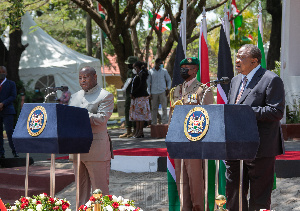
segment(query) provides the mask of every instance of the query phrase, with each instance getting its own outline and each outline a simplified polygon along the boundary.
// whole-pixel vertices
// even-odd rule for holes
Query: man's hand
[[[149,97],[149,99],[152,99],[152,94],[150,94]]]
[[[166,96],[170,96],[169,95],[170,90],[169,89],[166,89],[165,93],[166,91]]]

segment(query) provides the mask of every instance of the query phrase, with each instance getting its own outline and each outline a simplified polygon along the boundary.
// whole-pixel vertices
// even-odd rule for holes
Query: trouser
[[[197,159],[183,159],[183,197],[183,205],[182,211],[204,211],[204,196],[205,192],[204,181],[204,164],[203,160]],[[174,159],[175,165],[176,183],[179,196],[180,195],[180,191],[181,185],[180,187],[181,164],[181,159]]]
[[[12,136],[14,129],[13,130],[14,124],[14,115],[12,114],[0,114],[0,131],[2,131],[0,137],[0,155],[5,154],[4,146],[3,131],[3,124],[4,124],[9,144],[10,147],[13,153],[17,152],[15,150],[15,148],[12,140]]]
[[[253,160],[244,160],[243,171],[243,182],[242,195],[243,211],[258,211],[261,209],[265,209],[269,210],[271,205],[271,194],[274,180],[275,162],[275,157],[267,157],[265,158],[256,158]],[[230,211],[239,211],[239,194],[240,164],[240,160],[231,160],[226,162],[226,195],[227,199],[226,208]],[[248,196],[249,182],[250,184],[250,190],[249,209],[248,207],[247,194]]]
[[[135,127],[135,123],[134,121],[130,121],[129,119],[129,115],[131,100],[131,98],[126,96],[125,103],[125,120],[126,128],[130,128]]]
[[[110,161],[82,161],[80,162],[79,183],[79,205],[82,205],[89,201],[90,197],[92,196],[92,192],[90,192],[96,189],[101,189],[103,195],[108,195],[109,193],[109,186],[108,188],[109,183]],[[77,159],[74,159],[73,161],[75,176],[75,181],[77,181]]]
[[[158,94],[152,94],[151,106],[152,106],[151,112],[152,124],[157,124],[157,116],[159,104],[161,104],[162,110],[162,124],[166,124],[168,123],[167,114],[167,97],[165,92]]]

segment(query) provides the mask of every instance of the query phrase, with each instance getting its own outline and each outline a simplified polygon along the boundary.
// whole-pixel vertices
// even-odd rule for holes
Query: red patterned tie
[[[247,79],[248,80],[246,76],[243,78],[243,81],[241,89],[236,99],[235,105],[236,103],[237,105],[237,103],[240,99],[243,93],[247,83]]]

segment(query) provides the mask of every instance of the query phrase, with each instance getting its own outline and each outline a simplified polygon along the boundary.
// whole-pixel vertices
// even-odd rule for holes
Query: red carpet
[[[167,155],[167,148],[133,148],[131,149],[124,149],[114,150],[114,155],[133,156],[153,156],[166,157]],[[286,151],[284,155],[282,155],[276,156],[276,159],[279,160],[300,160],[300,151]],[[64,157],[58,157],[55,159],[67,159],[70,157],[66,156],[62,156]]]
[[[280,155],[276,156],[276,160],[300,160],[300,151],[286,151],[284,155]]]

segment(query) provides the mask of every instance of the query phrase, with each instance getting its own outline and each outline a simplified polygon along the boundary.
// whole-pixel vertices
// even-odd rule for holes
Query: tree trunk
[[[8,53],[7,62],[7,73],[8,79],[18,82],[20,80],[19,73],[19,66],[20,60],[22,53],[29,44],[23,45],[22,45],[21,41],[22,31],[18,29],[17,29],[10,33],[9,36],[10,40],[10,44]]]
[[[6,48],[4,44],[0,38],[0,66],[6,66],[7,58],[7,53],[8,53]]]
[[[279,61],[280,59],[281,38],[281,27],[282,11],[282,7],[281,0],[267,0],[267,10],[272,16],[272,25],[270,39],[270,44],[268,53],[267,58],[267,69],[271,70],[275,69],[275,61]]]
[[[88,13],[86,19],[86,46],[87,54],[88,56],[92,56],[92,26],[91,17]]]

